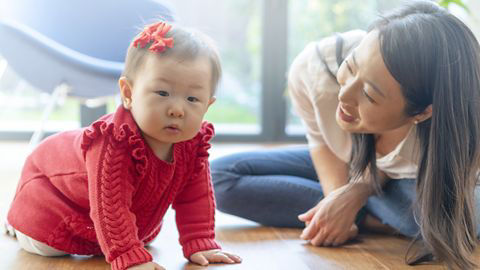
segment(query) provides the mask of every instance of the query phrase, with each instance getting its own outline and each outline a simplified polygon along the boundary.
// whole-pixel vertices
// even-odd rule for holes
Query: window
[[[261,130],[260,125],[261,75],[260,71],[261,63],[261,23],[260,19],[261,1],[251,0],[230,0],[226,1],[216,0],[184,0],[180,1],[170,1],[176,13],[178,23],[183,26],[195,28],[207,34],[215,40],[221,55],[223,71],[223,76],[217,91],[217,101],[208,111],[205,119],[215,123],[217,134],[259,134]]]
[[[358,28],[365,29],[378,13],[399,4],[402,0],[368,0],[360,2],[352,0],[214,0],[167,0],[174,9],[178,22],[182,25],[200,30],[213,38],[220,49],[223,67],[223,77],[218,90],[217,101],[206,114],[206,119],[214,123],[216,127],[216,141],[254,141],[258,142],[293,141],[304,141],[304,130],[299,120],[291,111],[289,102],[285,95],[287,70],[294,57],[305,47],[308,42],[318,40],[333,33]],[[48,96],[20,81],[13,71],[7,68],[4,73],[0,55],[0,128],[0,138],[28,138],[39,121]],[[80,101],[66,97],[52,114],[47,125],[47,130],[58,131],[79,127],[80,109]],[[108,104],[108,112],[115,111],[116,105],[113,98]]]

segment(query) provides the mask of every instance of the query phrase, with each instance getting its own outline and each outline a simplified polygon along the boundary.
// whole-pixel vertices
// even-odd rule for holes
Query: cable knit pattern
[[[116,142],[121,142],[127,139],[131,150],[131,155],[136,162],[135,167],[140,177],[144,177],[147,164],[147,159],[145,153],[145,144],[143,139],[140,134],[131,129],[128,124],[121,124],[117,131],[114,129],[114,123],[108,123],[104,121],[100,120],[93,123],[89,128],[85,129],[82,139],[81,148],[82,149],[84,158],[86,157],[86,153],[88,149],[92,143],[97,137],[108,136],[112,137]]]
[[[208,161],[208,149],[211,147],[209,142],[214,135],[213,124],[205,123],[195,138],[190,141],[186,147],[192,152],[196,154],[188,184],[181,190],[179,195],[174,202],[173,207],[177,212],[176,218],[180,234],[180,243],[182,244],[184,256],[189,259],[193,253],[204,250],[219,249],[221,248],[214,240],[215,237],[214,228],[215,202]],[[204,211],[200,213],[191,210],[201,206]],[[200,191],[202,196],[198,196]],[[183,213],[189,213],[188,215]]]
[[[129,205],[125,202],[126,197],[124,193],[126,189],[124,175],[125,175],[123,158],[125,158],[124,148],[118,145],[110,138],[106,144],[105,155],[102,156],[103,162],[100,172],[99,178],[97,181],[97,196],[100,202],[98,208],[99,218],[102,219],[100,226],[107,240],[107,246],[112,250],[106,251],[112,253],[106,258],[109,261],[129,251],[135,244],[130,236],[136,235],[135,227],[128,223],[128,211]]]
[[[181,243],[186,258],[197,251],[220,248],[214,239],[214,211],[215,205],[208,164],[209,141],[214,134],[213,127],[209,122],[203,124],[198,134],[191,140],[174,144],[172,164],[158,159],[144,140],[130,112],[120,107],[115,113],[104,116],[86,129],[61,133],[48,138],[27,158],[15,197],[8,215],[8,221],[15,228],[36,240],[68,253],[86,255],[103,253],[114,270],[123,269],[152,260],[152,257],[144,247],[144,243],[152,241],[159,233],[164,215],[170,205],[175,208]]]
[[[74,216],[67,216],[53,231],[53,232],[49,237],[47,243],[50,246],[60,246],[64,243],[68,243],[69,245],[68,249],[75,254],[84,255],[88,255],[92,254],[97,255],[101,255],[102,253],[97,241],[93,224],[91,221],[75,214]],[[74,233],[75,234],[74,238],[69,237]]]

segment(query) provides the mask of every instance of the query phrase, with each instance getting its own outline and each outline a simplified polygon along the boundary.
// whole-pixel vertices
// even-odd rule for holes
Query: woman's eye
[[[186,99],[190,102],[195,102],[199,101],[199,99],[195,97],[191,96]]]
[[[354,73],[351,67],[349,62],[346,60],[345,59],[346,66],[347,68],[351,75],[352,74],[353,76]]]
[[[368,102],[375,103],[376,103],[375,100],[372,99],[368,94],[366,90],[363,90],[363,93],[365,97],[370,101]]]
[[[167,91],[159,90],[161,91],[156,91],[157,94],[161,96],[169,96],[169,93]]]

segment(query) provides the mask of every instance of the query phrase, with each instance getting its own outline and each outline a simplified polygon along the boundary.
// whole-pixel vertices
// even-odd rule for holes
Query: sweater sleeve
[[[180,244],[182,245],[185,258],[189,259],[192,254],[202,250],[220,249],[220,245],[215,240],[214,224],[215,204],[213,189],[210,174],[207,150],[211,147],[208,142],[213,135],[213,126],[205,123],[200,133],[198,150],[195,158],[194,171],[182,190],[176,197],[173,203],[172,207],[176,212],[176,221],[180,236]]]
[[[113,126],[104,123],[93,126],[94,130],[90,132],[88,140],[88,147],[85,152],[85,156],[89,185],[90,216],[93,221],[97,238],[102,251],[113,270],[125,269],[131,266],[151,261],[152,257],[138,237],[138,230],[135,223],[136,219],[134,215],[130,210],[134,189],[128,178],[129,172],[128,166],[129,165],[128,139],[124,132],[119,134],[113,134]]]
[[[290,68],[288,78],[288,93],[294,110],[300,118],[305,127],[307,132],[306,136],[310,147],[313,147],[325,144],[321,127],[318,123],[316,116],[316,105],[313,99],[313,92],[317,83],[317,78],[316,73],[318,73],[319,65],[315,58],[315,43],[310,43],[295,59]],[[331,80],[325,71],[325,74],[321,74],[325,80]]]

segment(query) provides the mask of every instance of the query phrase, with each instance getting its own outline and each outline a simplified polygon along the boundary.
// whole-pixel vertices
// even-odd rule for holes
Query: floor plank
[[[404,255],[409,242],[407,238],[366,234],[361,234],[357,240],[347,245],[337,248],[312,247],[299,238],[301,230],[280,228],[264,227],[249,221],[221,213],[217,213],[217,224],[216,231],[217,239],[224,249],[240,255],[243,259],[242,264],[232,265],[219,264],[202,267],[189,263],[183,258],[174,221],[174,213],[170,209],[165,218],[164,227],[159,235],[149,248],[156,262],[171,270],[217,269],[222,270],[253,269],[281,270],[286,269],[304,270],[311,269],[411,269],[417,270],[432,269],[444,269],[438,265],[428,265],[411,267],[404,264]],[[77,256],[66,256],[58,258],[47,258],[27,253],[19,248],[16,240],[4,234],[0,234],[0,269],[60,269],[64,270],[83,269],[103,270],[110,269],[103,257]],[[27,149],[25,143],[5,142],[0,142],[0,214],[0,219],[2,223],[13,195]],[[212,150],[212,157],[217,157],[229,153],[241,150],[258,148],[260,146],[228,145],[213,145]],[[480,251],[475,254],[480,258]]]

